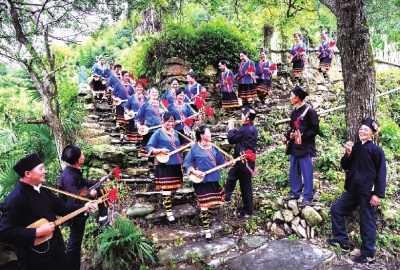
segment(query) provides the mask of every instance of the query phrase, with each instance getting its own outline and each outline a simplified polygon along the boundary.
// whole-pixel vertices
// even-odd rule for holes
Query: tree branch
[[[33,120],[25,120],[24,123],[27,124],[47,124],[47,122],[43,119],[35,119]]]

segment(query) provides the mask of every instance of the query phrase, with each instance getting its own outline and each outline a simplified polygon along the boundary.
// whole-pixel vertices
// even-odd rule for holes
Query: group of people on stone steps
[[[184,89],[179,89],[177,80],[171,80],[171,89],[165,92],[160,103],[158,89],[152,86],[146,96],[142,91],[146,81],[138,81],[133,87],[131,74],[121,70],[121,65],[114,65],[114,74],[108,75],[104,67],[104,59],[100,59],[94,70],[102,70],[100,77],[95,74],[93,81],[104,83],[103,76],[109,76],[104,92],[93,86],[93,93],[100,99],[111,99],[114,103],[120,132],[125,130],[121,126],[127,124],[125,116],[130,117],[126,138],[141,142],[155,166],[154,173],[156,189],[161,191],[168,222],[172,225],[177,222],[173,213],[172,196],[183,183],[183,170],[191,179],[200,206],[206,242],[212,242],[209,208],[225,203],[230,203],[237,181],[239,181],[243,205],[237,217],[240,221],[249,219],[253,213],[253,196],[252,179],[255,169],[255,159],[258,132],[254,125],[257,112],[252,106],[245,106],[241,111],[241,127],[236,130],[234,120],[229,120],[227,139],[235,148],[233,158],[211,142],[211,131],[204,123],[202,115],[206,109],[204,90],[196,81],[196,74],[192,71],[187,74],[188,84]],[[14,244],[19,264],[24,269],[80,269],[80,249],[87,217],[81,213],[69,223],[70,233],[66,249],[59,229],[54,222],[57,215],[61,216],[83,207],[90,212],[99,207],[101,225],[108,223],[107,209],[92,200],[85,204],[80,200],[62,193],[58,198],[44,186],[46,171],[38,154],[29,154],[15,164],[14,169],[20,177],[17,187],[10,193],[1,209],[0,226],[0,242]],[[345,153],[341,160],[342,167],[346,170],[345,193],[331,208],[333,238],[326,241],[329,245],[338,247],[347,252],[351,249],[344,218],[360,205],[361,255],[353,259],[357,263],[372,263],[375,259],[376,222],[373,216],[380,199],[385,196],[386,180],[385,155],[381,148],[374,143],[373,138],[379,131],[379,124],[374,120],[367,117],[359,128],[359,141],[355,143],[349,142],[345,144]],[[290,157],[289,182],[292,191],[283,200],[297,200],[304,194],[300,207],[310,206],[313,202],[313,171],[312,158],[316,155],[315,138],[319,133],[319,122],[316,111],[303,101],[309,94],[297,84],[291,91],[290,101],[295,106],[288,129],[281,141],[287,145],[287,153]],[[239,71],[235,78],[223,59],[218,63],[222,72],[220,83],[225,108],[235,108],[236,104],[232,89],[235,80],[239,85],[238,96],[250,103],[257,91],[246,78],[262,80],[260,84],[268,89],[267,82],[271,69],[260,64],[258,68],[265,76],[254,77],[252,73],[256,71],[247,57],[247,53],[243,51],[240,55]],[[79,147],[70,145],[63,150],[62,159],[70,165],[62,172],[58,185],[59,190],[79,195],[82,188],[88,188],[99,182],[83,179],[81,167],[85,158]],[[221,177],[218,169],[231,166],[223,187],[219,184]],[[101,186],[86,195],[88,199],[95,199],[103,191]],[[330,49],[325,47],[319,52],[322,59],[331,57]],[[329,60],[321,60],[321,72],[327,71],[326,67]],[[302,55],[293,47],[293,59]],[[36,244],[38,238],[45,238],[44,243]],[[35,225],[42,218],[47,219],[43,224]],[[185,149],[189,149],[185,156],[181,153]],[[298,75],[299,66],[293,71]],[[199,117],[191,121],[192,116]]]

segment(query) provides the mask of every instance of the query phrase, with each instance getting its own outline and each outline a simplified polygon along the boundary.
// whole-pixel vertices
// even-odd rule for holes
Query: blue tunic
[[[111,94],[112,94],[112,96],[120,98],[122,100],[127,100],[123,102],[122,101],[121,106],[125,106],[126,103],[130,96],[134,94],[134,90],[132,86],[129,84],[128,83],[128,87],[124,87],[121,82],[120,82],[115,85],[113,90]]]
[[[155,113],[153,106],[147,101],[140,106],[138,113],[135,118],[135,122],[139,123],[143,123],[144,122],[147,127],[151,127],[159,125],[163,123],[163,119],[162,118],[165,111],[159,103],[157,107],[156,108],[157,111]]]
[[[274,72],[274,70],[269,68],[269,67],[272,63],[273,62],[266,60],[268,61],[262,62],[258,62],[256,66],[256,76],[257,74],[259,78],[258,79],[266,80],[270,80],[270,78]]]
[[[105,69],[103,74],[105,78],[111,78],[109,77],[113,76],[112,70],[111,70],[108,68]]]
[[[176,121],[179,120],[184,119],[194,114],[193,111],[189,105],[185,104],[184,104],[182,108],[178,109],[178,108],[175,103],[173,103],[168,106],[168,111],[172,113],[174,116]],[[175,130],[179,130],[177,131],[183,130],[184,125],[182,124],[184,123],[181,123],[175,126]]]
[[[175,97],[172,95],[171,94],[170,90],[166,90],[168,91],[165,91],[161,98],[161,100],[167,100],[169,104],[173,104],[175,100]]]
[[[306,53],[307,49],[306,50],[306,46],[305,44],[301,42],[302,43],[296,44],[295,43],[292,47],[290,52],[288,53],[293,56],[297,54],[296,53],[301,49],[299,48],[303,48],[303,52],[302,53]],[[301,60],[302,56],[301,54],[298,54],[294,59],[293,61]]]
[[[226,71],[228,72],[223,72],[221,75],[220,83],[222,87],[221,88],[221,92],[226,93],[226,92],[230,92],[234,91],[234,85],[235,81],[233,73],[231,70]],[[224,82],[226,82],[228,77],[232,78],[231,79],[232,84],[231,85],[227,83],[225,85]]]
[[[94,66],[93,66],[92,70],[92,74],[96,74],[103,78],[104,77],[106,77],[106,71],[107,69],[105,65],[102,68],[100,65],[96,65]]]
[[[114,88],[115,85],[121,81],[114,75],[113,75],[109,77],[107,81],[107,85],[106,83],[107,88]]]
[[[255,72],[255,65],[253,61],[251,60],[248,61],[239,63],[238,68],[238,75],[240,76],[246,73],[250,66],[253,66]],[[250,74],[245,74],[240,80],[239,78],[238,84],[253,84],[253,79]]]
[[[184,94],[185,92],[185,102],[193,102],[195,101],[195,97],[196,95],[199,96],[201,91],[204,91],[203,87],[198,83],[196,83],[189,88],[189,84],[188,83],[185,87]]]
[[[131,110],[135,112],[138,112],[141,105],[147,102],[147,98],[144,96],[143,95],[139,97],[138,96],[137,94],[133,94],[135,95],[130,96],[127,103],[125,105],[125,109],[127,110]]]
[[[173,136],[173,141],[172,139],[172,135],[171,137],[163,132],[163,129],[158,129],[158,130],[154,132],[147,144],[146,149],[149,154],[153,148],[160,149],[165,148],[170,150],[171,151],[175,150],[175,149],[179,148],[180,144],[179,138],[177,132],[174,131]],[[181,164],[183,160],[181,152],[178,152],[169,157],[169,158],[168,162],[164,164],[167,165],[174,165]],[[175,148],[173,145],[171,141],[172,140],[175,146]],[[158,163],[155,158],[156,164],[157,165]]]
[[[204,172],[217,166],[225,163],[226,161],[221,152],[213,146],[211,148],[211,152],[216,164],[212,161],[209,155],[204,151],[207,151],[203,149],[196,143],[190,150],[186,156],[184,160],[184,166],[187,172],[191,167],[193,167],[200,171]],[[220,180],[221,176],[219,170],[213,172],[206,175],[201,183],[212,182],[216,182]]]
[[[319,52],[322,53],[319,57],[321,59],[327,57],[332,58],[333,54],[333,50],[332,49],[328,50],[325,49],[328,48],[331,41],[334,41],[331,39],[327,39],[324,41],[322,41],[318,49]]]

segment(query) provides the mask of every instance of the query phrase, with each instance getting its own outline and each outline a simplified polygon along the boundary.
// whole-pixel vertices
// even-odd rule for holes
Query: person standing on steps
[[[188,175],[192,174],[197,177],[203,180],[199,183],[193,183],[193,187],[197,198],[199,202],[201,211],[201,215],[203,223],[203,227],[205,230],[205,241],[209,243],[212,239],[210,227],[210,212],[209,208],[215,206],[222,204],[222,198],[224,194],[224,189],[220,186],[219,181],[221,178],[220,172],[217,170],[206,175],[203,173],[208,170],[225,163],[226,161],[221,152],[211,144],[211,134],[209,129],[205,126],[199,126],[196,130],[196,144],[192,146],[184,160],[184,166]]]
[[[256,87],[257,94],[261,102],[265,101],[266,97],[272,93],[272,74],[274,73],[274,69],[270,67],[274,64],[269,60],[266,58],[267,54],[268,53],[264,50],[263,49],[260,53],[260,60],[261,61],[256,64],[256,73],[257,89]]]
[[[349,252],[350,250],[348,234],[345,225],[345,216],[349,215],[359,207],[360,211],[360,234],[362,242],[360,250],[361,255],[352,259],[356,263],[372,263],[375,261],[376,223],[374,215],[381,198],[385,198],[386,180],[386,163],[384,151],[374,143],[373,138],[379,131],[379,126],[377,122],[371,118],[367,118],[362,123],[358,132],[360,141],[353,144],[353,142],[347,142],[345,146],[346,151],[341,160],[341,166],[346,171],[345,186],[345,191],[341,197],[331,208],[331,214],[333,238],[325,241],[332,246],[339,247],[344,251]]]
[[[43,163],[37,153],[26,156],[17,162],[13,168],[19,176],[20,180],[17,185],[7,197],[3,205],[0,210],[0,242],[2,242],[14,245],[19,266],[23,269],[52,269],[69,270],[71,269],[65,253],[65,244],[59,227],[55,226],[56,216],[64,216],[87,205],[90,212],[98,207],[93,201],[79,204],[72,204],[63,202],[52,192],[42,186],[46,180],[45,177],[47,172]],[[48,240],[40,244],[35,245],[35,243],[40,237],[44,237]],[[40,225],[40,219],[45,219],[48,221]],[[38,226],[29,226],[38,222]]]
[[[335,42],[330,38],[329,37],[329,33],[327,30],[323,30],[322,32],[321,30],[321,35],[322,41],[316,53],[317,58],[319,58],[319,66],[317,70],[321,73],[322,73],[325,81],[324,82],[325,84],[329,83],[328,71],[329,71],[331,65],[333,54],[334,56],[333,47],[335,46]]]
[[[128,71],[123,70],[121,74],[123,79],[115,85],[113,90],[111,94],[114,102],[119,103],[116,107],[116,117],[117,127],[120,133],[120,140],[122,144],[124,140],[126,132],[126,127],[128,123],[124,117],[125,107],[128,100],[130,96],[131,96],[135,93],[133,88],[129,82],[129,75]]]
[[[282,142],[287,145],[286,155],[290,155],[289,181],[291,190],[289,195],[283,198],[285,200],[291,200],[300,198],[303,186],[302,183],[302,177],[304,180],[304,193],[303,200],[300,207],[304,207],[311,204],[313,199],[313,170],[312,157],[316,157],[315,137],[319,134],[319,121],[318,116],[314,109],[304,102],[305,97],[308,95],[301,86],[296,85],[291,91],[290,100],[295,107],[291,115],[290,128],[282,137]]]
[[[221,74],[220,83],[216,84],[216,88],[220,88],[222,96],[222,107],[227,115],[231,117],[235,117],[235,112],[239,107],[238,99],[234,90],[234,85],[235,79],[232,71],[227,68],[227,64],[228,64],[226,60],[221,60],[218,65],[222,73]]]
[[[190,142],[183,136],[190,137],[192,132],[191,124],[183,122],[189,117],[190,117],[194,114],[192,109],[189,104],[184,103],[185,95],[183,89],[177,89],[175,94],[176,100],[167,107],[168,111],[172,113],[177,121],[182,121],[175,125],[175,130],[179,132],[178,134],[181,146]],[[186,149],[182,151],[187,152]]]
[[[244,50],[240,52],[240,59],[241,61],[238,66],[238,72],[235,77],[238,84],[238,97],[241,98],[248,103],[252,103],[253,99],[257,97],[257,93],[255,89],[254,81],[255,71],[255,65],[253,61],[248,58],[248,52]]]
[[[154,86],[149,89],[148,101],[143,103],[139,108],[139,110],[135,118],[135,122],[139,132],[141,131],[139,130],[146,127],[154,129],[149,130],[148,133],[143,135],[141,145],[141,156],[148,156],[150,165],[153,166],[154,164],[154,158],[149,156],[146,150],[146,146],[149,140],[155,131],[164,123],[163,119],[163,115],[166,111],[162,105],[159,99],[159,93],[157,88]],[[156,126],[157,128],[152,128]]]
[[[98,194],[105,187],[101,186],[97,189],[92,190],[87,194],[82,194],[84,189],[86,190],[97,183],[97,180],[88,180],[83,178],[81,166],[85,163],[84,155],[80,148],[74,145],[69,145],[64,148],[61,159],[69,164],[62,172],[58,184],[58,188],[71,194],[80,195],[89,199],[95,199]],[[89,216],[82,213],[63,223],[63,225],[70,227],[70,232],[67,244],[66,253],[68,260],[70,263],[71,270],[80,270],[81,246],[84,234],[86,221]],[[108,210],[104,203],[98,204],[99,212],[99,222],[100,226],[104,226],[108,224],[109,221],[108,216]],[[81,204],[81,200],[59,193],[60,199],[64,202],[75,204]]]
[[[166,211],[167,218],[170,225],[176,224],[176,220],[172,211],[172,198],[176,191],[183,186],[183,175],[181,166],[183,162],[183,158],[181,152],[171,155],[166,163],[159,163],[155,157],[155,166],[154,175],[156,190],[162,190],[163,201]],[[163,123],[162,127],[153,133],[146,146],[147,152],[151,155],[157,156],[159,154],[166,154],[180,147],[180,143],[178,133],[174,130],[175,118],[171,112],[166,112],[163,116]]]
[[[247,160],[244,162],[238,160],[228,173],[225,185],[225,190],[226,196],[224,200],[225,204],[231,202],[231,197],[237,182],[239,180],[242,198],[243,208],[238,217],[239,220],[249,219],[253,212],[253,201],[252,178],[253,174],[254,176],[255,161]],[[236,144],[233,157],[236,158],[240,156],[242,152],[246,152],[246,150],[251,150],[255,155],[257,147],[258,132],[254,125],[254,120],[257,114],[256,110],[250,107],[245,107],[242,112],[241,119],[242,123],[242,127],[236,130],[234,121],[228,121],[228,132],[227,139],[230,144]]]
[[[132,117],[129,121],[127,132],[126,140],[128,141],[132,141],[136,142],[137,146],[139,147],[142,140],[142,136],[138,133],[138,130],[135,122],[134,117],[138,112],[141,105],[147,102],[147,98],[143,95],[143,86],[142,82],[137,82],[135,86],[135,94],[129,97],[128,101],[125,106],[125,114],[126,114],[130,117]]]
[[[306,54],[307,50],[306,46],[302,41],[302,35],[299,33],[295,33],[294,36],[295,43],[292,47],[288,57],[289,57],[289,62],[290,60],[293,65],[292,74],[292,78],[294,81],[298,80],[298,85],[301,86],[303,85],[303,80],[302,75],[306,61]]]
[[[196,81],[197,77],[197,74],[192,70],[190,70],[187,75],[187,79],[188,83],[185,87],[185,103],[189,103],[193,110],[196,112],[200,109],[196,107],[195,101],[196,103],[196,98],[202,98],[202,92],[206,93],[205,92],[206,90]]]
[[[174,103],[176,100],[176,92],[179,88],[179,83],[178,79],[174,78],[172,78],[170,82],[171,86],[171,88],[166,90],[161,97],[161,101],[166,100],[167,100],[169,105]]]

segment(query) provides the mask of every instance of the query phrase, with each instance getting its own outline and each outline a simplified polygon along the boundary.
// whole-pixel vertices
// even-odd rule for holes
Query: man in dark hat
[[[359,131],[359,137],[360,141],[355,143],[347,142],[345,146],[346,152],[341,160],[341,166],[346,172],[345,187],[345,192],[342,196],[331,208],[331,214],[333,238],[325,240],[329,245],[339,247],[344,251],[350,252],[349,239],[345,225],[345,216],[350,215],[359,205],[360,209],[360,231],[362,242],[360,250],[361,256],[351,259],[356,263],[373,263],[375,259],[376,224],[374,214],[381,198],[384,198],[386,186],[386,168],[385,155],[382,149],[373,142],[373,137],[379,130],[379,124],[370,118],[363,121]]]
[[[225,190],[226,196],[224,200],[225,204],[231,202],[231,197],[237,182],[239,180],[242,197],[243,208],[238,217],[241,220],[247,219],[253,214],[253,201],[252,178],[255,166],[255,161],[247,160],[244,162],[238,160],[230,170],[225,184]],[[242,127],[236,131],[234,121],[228,121],[228,127],[229,131],[227,136],[229,144],[236,144],[234,152],[234,158],[239,157],[241,153],[250,150],[255,154],[257,149],[256,147],[258,135],[258,132],[254,125],[254,120],[257,114],[256,109],[249,107],[245,107],[242,112],[241,120],[242,122]]]
[[[315,137],[319,134],[319,119],[314,109],[304,102],[305,97],[308,95],[300,86],[296,85],[291,91],[290,99],[292,104],[297,108],[291,113],[290,128],[281,139],[287,146],[286,154],[290,155],[289,181],[291,189],[290,194],[283,199],[286,200],[291,200],[300,198],[303,186],[302,183],[302,177],[304,180],[304,193],[303,200],[300,206],[304,207],[311,204],[313,199],[313,170],[312,157],[316,157]]]
[[[35,153],[23,158],[16,163],[14,169],[21,178],[16,188],[10,193],[1,209],[2,214],[0,220],[0,241],[14,245],[20,267],[23,269],[70,269],[68,263],[65,252],[65,245],[59,228],[55,226],[56,215],[63,216],[80,208],[86,206],[83,203],[79,204],[68,204],[63,202],[54,194],[49,189],[43,188],[42,184],[46,181],[45,177],[46,171],[43,163],[37,154]],[[91,211],[97,207],[92,201],[86,204]],[[45,237],[46,241],[42,243],[38,244],[38,237]],[[42,222],[36,222],[41,219],[46,219]]]
[[[67,145],[63,151],[61,159],[69,164],[62,172],[58,184],[59,189],[73,194],[82,196],[93,200],[104,187],[100,186],[97,190],[95,188],[89,192],[85,192],[89,188],[99,182],[96,180],[88,180],[83,178],[81,166],[84,162],[84,155],[79,147],[72,145]],[[83,213],[63,224],[70,227],[70,233],[67,245],[66,254],[71,266],[71,270],[80,270],[81,243],[84,235],[85,225],[88,216]],[[108,210],[104,203],[98,204],[99,210],[99,222],[100,226],[104,226],[109,222],[108,217]],[[81,200],[60,193],[59,196],[62,201],[74,204],[80,204]]]

